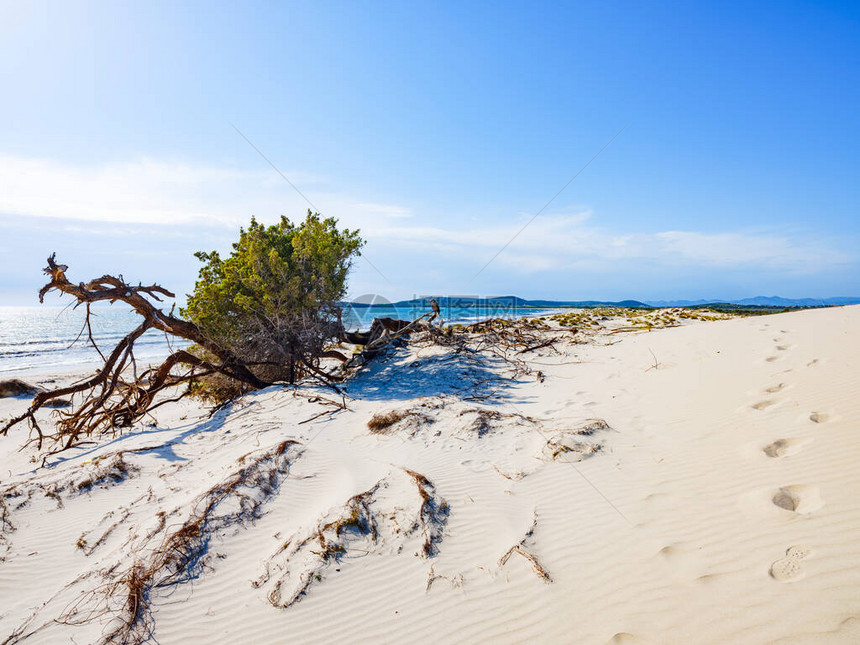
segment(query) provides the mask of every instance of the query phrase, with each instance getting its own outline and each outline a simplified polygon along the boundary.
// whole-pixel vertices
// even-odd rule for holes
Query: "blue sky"
[[[352,297],[374,292],[394,300],[420,294],[499,295],[563,299],[743,298],[756,295],[811,296],[860,295],[860,4],[783,2],[389,3],[0,2],[0,75],[4,88],[0,109],[0,304],[35,304],[45,257],[54,250],[80,281],[110,272],[188,293],[197,273],[194,250],[226,249],[252,214],[262,221],[301,217],[309,206],[230,125],[242,131],[321,211],[364,233],[367,260],[358,260],[349,286]],[[614,135],[627,127],[476,279],[475,275]]]

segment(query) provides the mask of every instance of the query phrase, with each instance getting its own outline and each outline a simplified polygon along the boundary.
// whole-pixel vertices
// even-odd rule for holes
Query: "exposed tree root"
[[[286,440],[269,449],[248,454],[238,460],[239,469],[201,495],[192,503],[190,512],[177,524],[168,524],[169,516],[180,516],[181,508],[169,514],[162,511],[155,513],[154,524],[143,534],[133,534],[111,557],[113,561],[101,569],[89,571],[64,587],[55,597],[62,595],[76,597],[59,615],[34,629],[30,628],[53,599],[44,604],[17,630],[10,643],[53,624],[83,625],[109,619],[100,639],[104,643],[142,643],[151,636],[154,625],[150,607],[151,596],[154,590],[187,582],[202,574],[208,567],[210,540],[232,527],[253,521],[261,516],[264,504],[275,494],[298,453],[296,441]],[[82,535],[77,547],[90,554],[102,545],[119,525],[126,524],[132,510],[151,503],[151,490],[114,515],[109,513],[100,524],[104,525],[114,520],[93,544],[88,543],[88,534]],[[86,584],[94,577],[103,581],[97,585]],[[131,565],[123,565],[131,559]]]
[[[123,482],[139,473],[139,468],[125,459],[123,452],[116,452],[96,458],[73,471],[52,472],[37,478],[32,479],[25,484],[15,484],[0,488],[0,562],[8,548],[7,534],[14,532],[16,528],[12,520],[13,513],[28,506],[36,495],[53,498],[59,508],[63,507],[63,498],[88,493],[95,488],[107,488]]]
[[[450,586],[456,588],[462,587],[465,583],[464,577],[461,573],[451,576],[436,574],[434,566],[431,566],[428,572],[428,576],[426,585],[425,592],[429,592],[434,583],[438,580],[443,580],[449,583]]]
[[[567,330],[560,331],[537,319],[508,320],[504,319],[492,319],[467,325],[455,325],[444,330],[430,329],[424,337],[425,341],[453,347],[458,353],[466,352],[487,354],[504,360],[513,370],[512,378],[530,374],[534,372],[528,361],[521,355],[538,350],[546,350],[559,355],[557,344],[563,345],[572,342],[571,334]]]
[[[343,566],[343,561],[356,553],[366,554],[384,547],[400,552],[412,536],[420,535],[422,539],[416,555],[429,558],[438,553],[438,545],[442,540],[449,510],[447,503],[437,494],[433,485],[424,475],[410,470],[396,470],[370,488],[348,499],[342,507],[334,508],[321,520],[313,526],[300,529],[285,541],[266,563],[264,572],[254,583],[255,587],[268,587],[267,598],[275,607],[288,608],[305,596],[313,585],[323,581],[329,568],[334,565]],[[414,501],[408,508],[403,506],[403,496],[411,489]]]
[[[514,425],[534,426],[539,423],[536,419],[517,413],[506,413],[496,410],[480,408],[474,408],[461,411],[458,416],[475,416],[468,430],[480,439],[501,425],[497,422],[504,420],[513,420]]]
[[[581,461],[601,451],[603,447],[602,442],[591,440],[584,440],[583,437],[591,437],[599,432],[610,430],[609,426],[603,419],[590,419],[583,423],[580,428],[568,429],[556,432],[548,438],[543,450],[544,458],[548,460],[556,460],[564,457],[566,461]]]
[[[0,430],[0,435],[6,435],[11,428],[26,419],[31,429],[31,438],[41,450],[45,438],[62,445],[61,449],[69,448],[84,437],[107,432],[112,433],[129,426],[159,404],[155,402],[156,396],[166,390],[209,374],[221,374],[256,389],[269,384],[256,376],[244,361],[204,335],[196,325],[159,310],[152,301],[161,302],[161,296],[174,297],[171,292],[157,285],[134,286],[117,277],[106,275],[86,283],[73,284],[66,277],[67,265],[57,264],[52,254],[44,271],[51,279],[39,292],[40,303],[48,292],[55,291],[75,297],[76,305],[85,304],[87,313],[84,326],[88,340],[104,358],[104,365],[92,377],[66,387],[36,393],[30,406],[24,413],[8,421]],[[143,319],[140,325],[122,339],[106,358],[93,340],[90,322],[90,304],[103,301],[112,302],[121,301],[131,306]],[[150,328],[197,344],[215,358],[210,363],[184,350],[174,351],[159,367],[138,373],[134,353],[134,343]],[[84,398],[75,410],[57,413],[56,432],[45,434],[36,417],[36,412],[63,397],[73,397],[78,395]],[[181,365],[187,366],[185,372],[177,374],[172,370]]]
[[[499,559],[498,564],[500,568],[506,564],[511,556],[515,553],[520,555],[527,560],[537,575],[546,583],[551,583],[552,580],[549,574],[532,552],[526,548],[534,545],[534,533],[537,526],[537,514],[535,511],[533,522],[521,541],[514,545]]]
[[[210,541],[213,535],[231,526],[258,519],[263,505],[276,491],[292,460],[288,449],[298,443],[288,439],[269,451],[239,459],[249,463],[226,480],[213,487],[199,498],[191,515],[177,528],[169,532],[160,546],[146,559],[137,562],[111,585],[109,602],[124,596],[116,626],[106,634],[104,642],[141,643],[151,631],[151,618],[148,606],[149,595],[153,589],[186,582],[199,575],[203,570]]]
[[[448,504],[436,494],[435,487],[426,476],[411,470],[403,469],[413,480],[418,489],[422,502],[419,514],[419,526],[424,537],[423,550],[424,557],[432,557],[438,553],[438,544],[442,541],[445,522],[450,510]]]

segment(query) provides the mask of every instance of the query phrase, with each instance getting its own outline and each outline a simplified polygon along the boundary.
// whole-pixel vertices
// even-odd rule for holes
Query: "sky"
[[[181,295],[191,291],[199,266],[194,250],[228,250],[252,216],[268,224],[283,215],[299,221],[310,208],[360,231],[367,244],[350,277],[349,297],[379,294],[392,301],[422,295],[515,295],[546,299],[728,299],[767,295],[790,297],[860,296],[860,4],[853,2],[353,2],[0,2],[0,305],[36,304],[46,256],[55,251],[73,281],[120,273],[130,282],[159,283]]]

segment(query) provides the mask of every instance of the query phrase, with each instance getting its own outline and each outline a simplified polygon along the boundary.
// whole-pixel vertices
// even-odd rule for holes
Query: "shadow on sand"
[[[196,422],[173,428],[160,428],[151,426],[118,436],[104,443],[90,442],[57,454],[54,458],[46,462],[47,467],[51,468],[76,459],[91,456],[98,452],[108,454],[112,449],[140,454],[151,454],[170,462],[188,461],[176,453],[173,446],[184,443],[189,438],[198,434],[215,432],[221,429],[232,411],[232,403],[219,410],[210,418],[202,422]],[[138,447],[133,445],[134,440],[145,436],[151,445]],[[158,440],[166,435],[171,436],[159,445]]]
[[[399,401],[431,396],[454,396],[464,399],[479,398],[486,403],[510,402],[511,389],[518,382],[505,374],[507,365],[502,359],[481,354],[463,353],[446,353],[417,358],[406,349],[394,349],[377,358],[344,386],[348,395],[357,399]]]

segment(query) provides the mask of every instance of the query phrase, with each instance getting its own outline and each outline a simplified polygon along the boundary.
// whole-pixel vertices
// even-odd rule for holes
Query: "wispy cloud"
[[[532,216],[526,212],[504,219],[477,212],[459,218],[437,217],[434,212],[333,190],[328,180],[294,170],[288,173],[326,214],[337,217],[344,226],[360,229],[375,264],[397,284],[389,284],[360,262],[351,282],[357,293],[385,289],[404,295],[417,291],[436,292],[448,289],[487,289],[503,292],[511,283],[557,295],[569,291],[569,276],[590,275],[598,292],[613,281],[623,285],[626,298],[637,284],[643,285],[694,272],[721,276],[744,274],[755,285],[766,274],[782,285],[788,276],[809,276],[808,283],[827,272],[842,271],[859,261],[851,241],[812,236],[806,231],[765,228],[738,230],[625,230],[602,223],[599,214],[583,209],[542,213],[506,248],[481,276],[480,284],[470,285],[466,280],[501,249]],[[90,273],[121,267],[130,274],[137,269],[129,259],[161,253],[154,278],[181,288],[183,279],[192,280],[196,267],[191,253],[197,249],[228,249],[237,229],[253,215],[265,223],[282,214],[295,218],[302,216],[308,205],[271,168],[249,169],[146,159],[103,166],[76,166],[55,161],[0,155],[0,217],[14,242],[3,241],[18,264],[56,249],[75,261],[81,272]],[[108,263],[100,256],[96,267],[93,251],[117,256]]]
[[[677,230],[629,233],[607,230],[594,222],[590,211],[574,214],[547,215],[537,219],[496,260],[510,271],[525,273],[589,266],[596,269],[605,268],[613,261],[645,260],[661,265],[778,270],[793,273],[811,273],[857,261],[857,256],[838,249],[833,243],[799,234],[793,236],[774,230],[752,230],[711,233]],[[483,253],[489,257],[521,227],[520,221],[460,229],[422,226],[392,225],[375,227],[368,231],[377,242],[389,241],[398,245],[426,249],[460,257],[466,254],[479,262]]]
[[[233,226],[246,222],[252,214],[265,221],[283,214],[294,217],[300,216],[308,206],[270,168],[246,169],[143,158],[135,161],[96,166],[74,165],[51,160],[0,155],[0,213],[19,216],[133,224],[151,224],[173,227],[194,224]],[[290,170],[288,175],[314,197],[314,202],[328,215],[345,215],[353,226],[363,219],[408,217],[409,209],[398,205],[373,203],[327,189],[324,179],[305,172]]]

